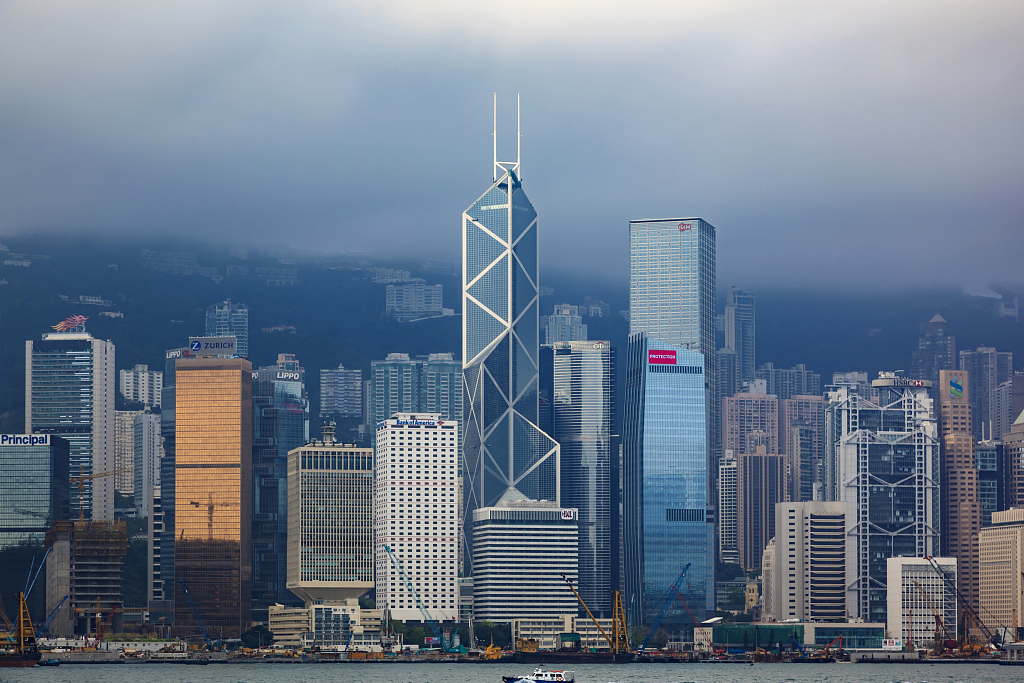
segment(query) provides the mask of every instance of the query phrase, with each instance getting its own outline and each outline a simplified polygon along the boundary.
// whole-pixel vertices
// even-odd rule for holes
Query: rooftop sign
[[[50,436],[43,434],[24,435],[18,434],[0,434],[0,446],[46,446],[50,445]]]
[[[903,378],[885,378],[871,381],[873,387],[919,387],[930,388],[932,385],[931,381],[927,380]]]
[[[236,355],[236,336],[222,336],[220,337],[190,337],[189,344],[189,349],[193,354],[200,355]]]
[[[52,329],[61,332],[70,331],[84,324],[88,318],[88,316],[76,315],[65,319],[56,325],[52,326]]]
[[[675,350],[652,350],[654,349],[648,351],[648,364],[677,364],[677,356]]]

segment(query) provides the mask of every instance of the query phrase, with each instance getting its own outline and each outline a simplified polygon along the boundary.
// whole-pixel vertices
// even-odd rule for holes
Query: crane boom
[[[47,617],[43,624],[41,626],[37,636],[38,637],[45,635],[48,631],[57,614],[63,605],[68,599],[70,595],[65,595]]]
[[[992,633],[984,623],[977,612],[959,590],[955,582],[950,579],[945,572],[940,567],[933,557],[929,556],[926,558],[932,566],[943,580],[954,592],[958,601],[967,613],[978,625],[988,642],[993,643],[994,637]],[[1004,625],[996,620],[1004,630]]]
[[[570,588],[580,603],[584,608],[601,634],[605,639],[609,646],[610,650],[613,654],[617,654],[618,650],[618,643],[608,636],[579,594],[573,585],[571,580],[564,573],[560,576]]]
[[[678,593],[678,587],[685,577],[691,563],[687,563],[677,579],[668,589],[662,606],[643,643],[638,650],[636,654],[643,654],[656,633],[668,610],[674,602],[674,595]]]
[[[383,546],[389,557],[394,567],[395,567],[419,610],[424,621],[441,644],[446,653],[454,651],[450,643],[446,641],[438,623],[430,614],[416,591],[412,582],[401,563],[387,544]]]
[[[945,632],[951,640],[955,640],[955,635],[945,623],[941,616],[941,615],[926,592],[917,580],[913,580],[914,585],[916,586],[921,594],[930,610],[940,626]]]
[[[208,633],[204,622],[194,601],[188,591],[183,580],[179,580],[187,603],[194,618],[208,647],[212,647],[213,643]]]

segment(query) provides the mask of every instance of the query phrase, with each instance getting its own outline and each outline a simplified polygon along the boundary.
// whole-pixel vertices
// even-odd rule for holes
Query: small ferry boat
[[[551,683],[555,682],[562,683],[574,683],[575,680],[573,671],[544,671],[541,667],[537,667],[531,675],[513,676],[503,676],[504,683]]]

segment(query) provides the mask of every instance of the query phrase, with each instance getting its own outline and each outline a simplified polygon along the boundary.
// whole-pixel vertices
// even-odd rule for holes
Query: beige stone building
[[[1012,626],[1015,622],[1019,627],[1024,611],[1024,578],[1021,574],[1024,569],[1024,508],[1016,507],[1006,511],[992,513],[992,526],[981,529],[980,537],[980,613],[986,625],[993,630],[1001,625]]]

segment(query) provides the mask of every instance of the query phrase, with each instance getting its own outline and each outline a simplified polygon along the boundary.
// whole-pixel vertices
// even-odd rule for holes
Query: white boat
[[[538,683],[542,682],[547,683],[574,683],[575,680],[573,671],[545,671],[538,666],[531,675],[515,676],[503,676],[504,683]]]

